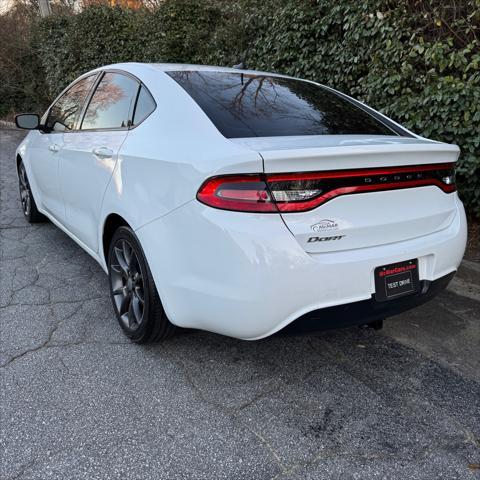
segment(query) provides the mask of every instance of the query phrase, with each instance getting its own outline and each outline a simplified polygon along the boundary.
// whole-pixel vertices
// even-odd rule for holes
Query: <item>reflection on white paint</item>
[[[113,162],[112,169],[113,173],[112,177],[115,187],[116,193],[117,191],[118,196],[122,196],[123,188],[122,175],[121,171],[123,160],[121,157],[118,157],[117,164],[117,168],[115,168],[115,162]]]

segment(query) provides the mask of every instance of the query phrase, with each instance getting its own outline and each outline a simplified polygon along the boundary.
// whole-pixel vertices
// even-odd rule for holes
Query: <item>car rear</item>
[[[329,89],[308,82],[256,73],[183,71],[169,73],[203,110],[223,136],[262,157],[262,172],[207,176],[199,187],[196,201],[173,213],[167,221],[175,231],[193,230],[198,247],[183,268],[171,266],[170,270],[183,286],[172,288],[167,296],[174,297],[176,324],[194,326],[245,339],[263,338],[295,321],[321,328],[363,323],[398,313],[426,301],[445,287],[461,261],[466,243],[465,213],[455,187],[455,163],[459,154],[458,147],[420,138],[362,104]],[[196,313],[195,323],[189,320],[190,307],[178,306],[181,293],[188,297]]]

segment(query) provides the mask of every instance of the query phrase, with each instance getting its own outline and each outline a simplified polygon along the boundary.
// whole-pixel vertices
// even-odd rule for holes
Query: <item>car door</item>
[[[64,202],[60,191],[59,174],[59,156],[63,146],[63,139],[64,133],[73,130],[81,112],[84,101],[93,85],[96,75],[90,75],[77,81],[62,94],[49,109],[42,120],[45,129],[38,132],[36,137],[32,144],[29,166],[38,192],[37,196],[40,200],[40,207],[59,221],[64,224],[65,216]]]
[[[60,186],[65,205],[65,223],[70,232],[94,252],[98,251],[98,225],[103,197],[115,167],[119,150],[127,135],[131,120],[133,107],[139,90],[139,82],[128,74],[106,71],[102,76],[88,102],[78,129],[64,136],[59,168]]]

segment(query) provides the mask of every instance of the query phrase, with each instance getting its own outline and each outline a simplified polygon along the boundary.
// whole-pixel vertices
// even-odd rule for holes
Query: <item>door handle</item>
[[[92,150],[92,153],[97,156],[103,158],[112,157],[113,155],[113,151],[110,149],[106,147],[97,147]]]
[[[60,145],[56,144],[50,144],[49,147],[48,147],[50,151],[55,152],[56,152],[60,151],[61,147]]]

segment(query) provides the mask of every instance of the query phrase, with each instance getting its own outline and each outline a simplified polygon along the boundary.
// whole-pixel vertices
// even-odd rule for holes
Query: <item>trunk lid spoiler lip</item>
[[[306,147],[304,137],[290,137],[289,143],[284,139],[288,138],[280,136],[281,140],[276,142],[271,138],[230,139],[236,143],[240,143],[258,152],[263,159],[264,173],[273,173],[333,170],[414,165],[422,165],[436,163],[452,163],[457,161],[460,151],[457,145],[449,144],[427,140],[397,137],[389,137],[382,142],[376,138],[360,139],[339,139],[338,145],[322,146],[318,138],[314,144],[311,140]],[[354,143],[346,144],[347,140]]]
[[[303,136],[287,136],[265,137],[229,138],[230,141],[255,151],[269,151],[314,148],[348,147],[359,146],[396,145],[426,144],[429,145],[442,144],[439,142],[419,137],[415,138],[409,137],[403,137],[395,135],[388,136],[384,135],[305,135]]]

